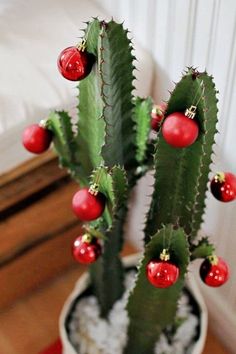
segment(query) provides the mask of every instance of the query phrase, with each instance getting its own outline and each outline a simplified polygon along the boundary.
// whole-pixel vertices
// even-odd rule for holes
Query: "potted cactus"
[[[133,97],[134,59],[131,43],[123,26],[113,21],[107,22],[94,19],[88,22],[80,46],[66,48],[59,56],[58,65],[61,75],[70,80],[79,81],[78,121],[74,124],[66,111],[52,112],[41,124],[28,127],[24,133],[23,143],[30,151],[39,153],[47,149],[52,139],[62,167],[67,168],[72,178],[79,183],[79,188],[72,201],[73,211],[83,223],[84,232],[75,239],[72,250],[75,261],[90,264],[89,273],[81,280],[63,312],[62,321],[62,334],[65,354],[100,353],[150,354],[155,353],[201,353],[203,343],[196,349],[194,345],[201,330],[201,320],[188,344],[177,350],[173,343],[176,339],[176,334],[187,319],[178,313],[178,304],[184,293],[193,308],[190,312],[200,313],[199,302],[186,287],[186,277],[189,263],[199,258],[203,259],[200,271],[201,278],[207,285],[216,287],[226,283],[228,276],[228,267],[223,259],[216,256],[214,247],[206,237],[198,239],[198,232],[201,226],[204,208],[217,120],[217,103],[215,86],[211,77],[205,72],[201,73],[193,68],[188,68],[174,88],[166,105],[154,106],[151,98]],[[126,219],[130,194],[137,181],[148,172],[154,170],[154,182],[150,208],[144,219],[144,250],[139,262],[133,259],[123,262],[120,256],[124,241],[124,224]],[[236,180],[234,174],[222,173],[216,175],[211,183],[212,193],[221,201],[230,201],[236,198]],[[119,334],[116,330],[110,336],[107,331],[106,337],[119,337],[120,346],[116,347],[111,338],[103,338],[104,346],[110,341],[110,349],[105,350],[89,333],[89,318],[92,330],[107,325],[112,328],[121,327]],[[163,333],[169,345],[168,350],[158,345],[163,339]],[[110,315],[115,306],[118,318]],[[96,310],[98,319],[103,323],[93,322]],[[150,134],[151,128],[156,134]],[[126,315],[119,317],[119,312]],[[83,329],[84,322],[87,327]]]

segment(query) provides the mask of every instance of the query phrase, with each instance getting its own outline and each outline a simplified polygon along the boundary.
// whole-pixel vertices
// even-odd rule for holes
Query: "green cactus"
[[[151,205],[146,219],[145,234],[145,248],[144,255],[139,267],[135,286],[129,297],[127,308],[129,317],[128,340],[124,353],[135,354],[151,354],[159,335],[168,325],[176,323],[176,316],[177,303],[184,286],[185,277],[190,260],[207,257],[215,250],[206,237],[196,243],[194,241],[201,224],[205,205],[205,198],[217,120],[217,106],[216,91],[211,77],[192,68],[187,70],[171,94],[168,103],[166,115],[175,112],[182,112],[193,104],[197,105],[197,113],[196,117],[200,130],[197,141],[187,148],[177,149],[168,145],[160,132],[154,141],[150,140],[150,115],[152,107],[152,99],[133,97],[134,66],[133,62],[132,45],[123,26],[112,21],[107,23],[96,18],[88,23],[84,35],[87,51],[96,57],[91,73],[79,85],[79,97],[77,131],[73,129],[70,116],[65,112],[53,112],[48,116],[47,125],[53,132],[54,145],[59,157],[61,166],[67,168],[73,178],[82,186],[88,186],[99,179],[99,189],[106,197],[106,207],[102,216],[97,220],[90,223],[91,233],[103,238],[103,254],[90,268],[92,289],[100,304],[101,316],[106,317],[115,302],[122,296],[124,289],[123,281],[125,272],[120,257],[123,244],[123,227],[128,209],[127,204],[130,192],[138,179],[148,171],[154,169],[155,182]],[[158,258],[164,246],[167,241],[171,259],[180,268],[180,276],[177,283],[167,289],[158,289],[150,285],[146,278],[145,269],[147,262],[153,258]]]
[[[184,285],[184,281],[189,261],[189,253],[187,237],[183,229],[179,228],[175,230],[171,225],[167,225],[158,231],[152,238],[145,248],[145,253],[141,263],[135,288],[130,295],[127,307],[130,319],[130,323],[128,335],[128,341],[125,353],[130,354],[136,354],[139,347],[139,353],[152,353],[158,337],[167,326],[172,324],[175,318],[179,296]],[[158,289],[154,287],[148,282],[145,269],[147,264],[150,259],[155,259],[162,252],[164,244],[168,244],[168,248],[170,252],[172,261],[178,265],[181,274],[177,282],[172,286],[166,289]],[[143,306],[136,306],[139,302]]]

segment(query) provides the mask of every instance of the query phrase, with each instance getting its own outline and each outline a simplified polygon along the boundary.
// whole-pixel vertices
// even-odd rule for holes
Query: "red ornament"
[[[57,65],[58,63],[58,68],[63,77],[69,80],[74,81],[78,81],[83,79],[90,73],[94,61],[93,56],[84,49],[80,49],[74,46],[65,49],[61,52],[58,58]]]
[[[24,130],[22,138],[22,142],[24,146],[28,151],[33,153],[38,154],[45,152],[49,147],[52,140],[52,134],[49,130],[38,124],[33,124],[29,126]]]
[[[75,260],[80,263],[85,264],[89,264],[93,263],[97,260],[101,253],[102,248],[99,242],[96,238],[89,236],[91,235],[84,234],[86,235],[81,235],[74,240],[72,247],[72,253]]]
[[[197,125],[196,121],[188,117],[183,113],[179,112],[175,112],[166,117],[163,123],[162,128],[162,133],[165,140],[168,144],[174,147],[181,148],[187,147],[193,144],[196,140],[198,136],[199,132],[198,123]]]
[[[203,282],[207,285],[211,287],[219,287],[226,283],[229,277],[229,269],[227,264],[222,258],[214,256],[211,256],[204,260],[200,268],[200,276]]]
[[[228,202],[232,201],[236,199],[236,175],[233,174],[229,172],[218,172],[213,178],[210,185],[211,191],[214,197],[220,201],[224,202]]]
[[[166,103],[162,103],[159,105],[154,105],[151,114],[151,127],[154,131],[158,132],[162,121],[164,117],[165,112],[167,108],[167,104]]]
[[[179,268],[171,262],[153,259],[147,264],[146,269],[146,274],[149,281],[152,285],[158,288],[167,288],[175,284],[178,279],[179,275]]]
[[[72,202],[72,207],[75,214],[81,221],[91,221],[96,219],[100,217],[102,214],[105,208],[106,200],[105,196],[101,193],[100,192],[96,193],[91,190],[91,186],[90,188],[84,188],[79,190],[74,196]]]

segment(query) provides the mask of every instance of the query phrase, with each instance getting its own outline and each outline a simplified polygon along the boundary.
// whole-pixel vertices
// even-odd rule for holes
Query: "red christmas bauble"
[[[211,191],[214,197],[220,201],[224,202],[228,202],[232,201],[236,199],[236,175],[233,174],[229,172],[218,172],[213,178],[210,185]]]
[[[146,274],[149,281],[152,285],[158,288],[167,288],[174,284],[175,284],[178,279],[179,275],[179,268],[174,264],[168,261],[163,261],[154,259],[149,262],[146,267]]]
[[[151,127],[154,131],[158,132],[162,121],[164,117],[165,112],[167,108],[167,104],[166,103],[162,103],[159,105],[155,105],[152,110],[151,115]]]
[[[164,116],[163,114],[156,114],[152,113],[151,116],[151,126],[152,130],[155,130],[153,131],[158,132],[160,127],[161,122]]]
[[[96,194],[96,195],[91,193],[89,189],[90,188],[83,188],[78,191],[74,196],[72,202],[72,207],[75,214],[81,221],[91,221],[96,219],[100,217],[102,214],[104,210],[106,202],[106,200],[105,196],[101,193]]]
[[[77,237],[73,243],[72,248],[72,253],[75,260],[80,263],[85,264],[89,264],[93,263],[97,260],[101,253],[102,248],[99,242],[96,238],[92,238],[92,240],[90,241],[86,241],[86,237],[84,240],[84,235],[79,235],[81,236]]]
[[[22,142],[24,146],[28,151],[33,153],[38,154],[42,153],[48,149],[52,140],[52,132],[47,129],[37,124],[33,124],[25,128],[22,138]]]
[[[187,147],[191,145],[195,142],[197,138],[199,133],[199,129],[198,125],[195,120],[189,118],[183,113],[179,112],[175,112],[166,117],[163,123],[162,128],[162,133],[165,140],[168,144],[174,147],[181,148]]]
[[[222,258],[218,257],[217,258],[216,264],[211,262],[209,259],[204,260],[200,268],[200,276],[203,282],[207,285],[211,287],[219,287],[226,283],[229,277],[229,269],[227,264]]]
[[[94,61],[92,55],[85,50],[83,51],[74,46],[65,49],[61,52],[58,58],[57,65],[58,63],[58,68],[63,77],[71,81],[78,81],[83,79],[90,73]]]

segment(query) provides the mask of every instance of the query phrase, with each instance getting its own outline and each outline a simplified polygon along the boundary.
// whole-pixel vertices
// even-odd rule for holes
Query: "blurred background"
[[[70,256],[69,245],[80,228],[69,207],[72,196],[77,187],[68,177],[65,171],[59,170],[53,151],[35,158],[24,150],[21,144],[21,135],[24,127],[47,116],[51,109],[67,108],[75,114],[75,98],[77,91],[74,84],[63,79],[57,72],[56,61],[59,52],[64,48],[77,43],[81,34],[80,29],[92,15],[107,19],[112,16],[130,30],[136,50],[137,60],[137,93],[144,96],[152,95],[156,103],[168,98],[168,90],[173,89],[173,82],[178,81],[186,66],[194,66],[213,75],[219,94],[219,122],[212,171],[231,171],[236,174],[236,89],[236,0],[230,0],[88,0],[28,0],[0,0],[0,214],[0,281],[1,285],[0,308],[3,312],[0,322],[0,352],[5,354],[36,353],[32,347],[36,342],[47,343],[44,332],[35,327],[35,336],[28,344],[22,344],[25,328],[21,331],[18,321],[13,328],[10,315],[21,319],[25,317],[28,309],[22,299],[41,287],[54,281],[55,288],[48,288],[49,298],[56,297],[60,292],[55,319],[58,315],[61,304],[81,269],[68,273],[74,266]],[[235,261],[236,239],[236,203],[220,204],[208,193],[205,221],[201,233],[210,235],[217,246],[218,254],[227,260],[231,267],[231,279],[226,286],[218,290],[202,288],[210,313],[211,327],[231,352],[235,354],[236,306],[236,272]],[[137,194],[137,209],[129,228],[130,242],[137,248],[140,244],[140,223],[136,222],[143,208],[145,195]],[[44,300],[36,306],[38,311],[35,319],[48,313],[49,309],[41,307]],[[48,344],[55,333],[54,322],[48,325]],[[58,275],[67,272],[68,283],[56,279]],[[12,330],[16,335],[16,340],[12,339]],[[12,309],[17,300],[18,307]],[[28,323],[34,323],[32,317]]]

